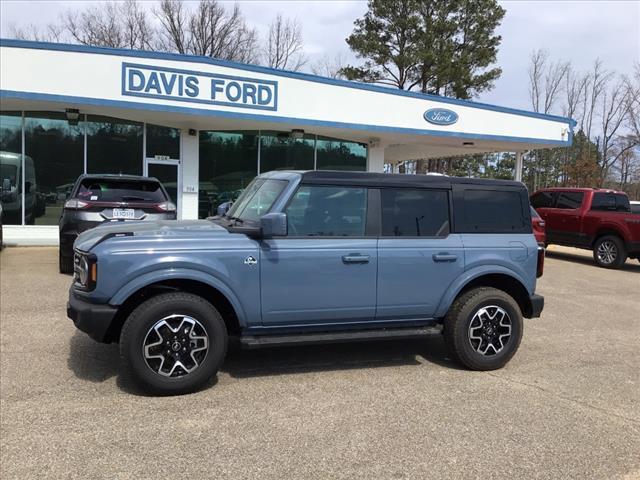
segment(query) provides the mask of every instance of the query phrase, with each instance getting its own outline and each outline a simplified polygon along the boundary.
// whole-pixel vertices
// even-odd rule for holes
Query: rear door
[[[573,245],[577,245],[588,244],[588,240],[581,234],[581,209],[585,194],[584,192],[576,191],[561,191],[557,193],[554,210],[547,221],[547,233],[550,243],[559,243]]]
[[[464,255],[460,235],[450,233],[450,190],[402,188],[380,189],[381,207],[381,235],[378,242],[378,275],[376,320],[418,319],[431,318],[449,285],[464,271]]]

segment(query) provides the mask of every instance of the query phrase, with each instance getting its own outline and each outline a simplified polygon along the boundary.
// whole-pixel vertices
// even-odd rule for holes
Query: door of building
[[[170,197],[171,201],[175,203],[178,214],[178,218],[181,218],[181,212],[180,208],[181,198],[181,186],[180,161],[173,159],[161,160],[154,158],[146,158],[144,166],[144,175],[157,178],[162,183]]]

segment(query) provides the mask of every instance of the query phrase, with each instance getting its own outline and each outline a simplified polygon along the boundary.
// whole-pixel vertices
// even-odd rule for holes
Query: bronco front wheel
[[[150,393],[157,394],[179,394],[191,392],[203,386],[216,374],[226,355],[228,337],[224,321],[214,306],[199,296],[183,292],[177,292],[158,295],[140,304],[131,314],[123,326],[120,338],[120,353],[125,368],[137,384]]]

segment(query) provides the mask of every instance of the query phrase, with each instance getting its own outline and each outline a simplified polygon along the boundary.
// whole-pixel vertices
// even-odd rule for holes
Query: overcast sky
[[[547,48],[553,58],[570,60],[578,70],[587,70],[596,58],[602,59],[606,68],[628,74],[634,61],[640,61],[640,0],[612,1],[567,1],[513,0],[500,2],[507,12],[499,29],[502,41],[497,62],[504,72],[493,90],[480,96],[478,100],[499,105],[530,109],[527,88],[527,67],[529,54],[534,49]],[[344,40],[352,32],[354,20],[366,12],[366,1],[261,1],[238,1],[249,23],[264,32],[272,18],[279,12],[286,16],[295,17],[302,23],[307,57],[313,62],[324,56],[332,57],[340,53],[349,61],[354,60]],[[22,25],[29,23],[45,24],[57,21],[60,14],[70,7],[80,8],[92,2],[25,1],[1,0],[0,5],[0,36],[8,38],[11,24]]]

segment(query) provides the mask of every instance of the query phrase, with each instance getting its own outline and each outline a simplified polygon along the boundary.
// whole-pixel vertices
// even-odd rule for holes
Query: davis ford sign
[[[127,63],[122,63],[122,95],[173,100],[185,102],[219,105],[275,111],[277,107],[278,83],[274,81],[228,75]]]
[[[458,118],[458,114],[449,109],[441,108],[434,108],[426,111],[423,115],[426,121],[433,124],[440,125],[451,125],[457,122]]]

